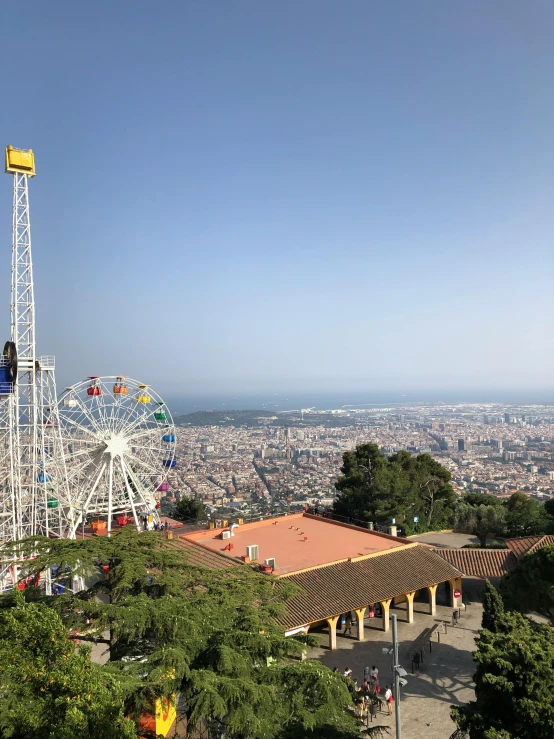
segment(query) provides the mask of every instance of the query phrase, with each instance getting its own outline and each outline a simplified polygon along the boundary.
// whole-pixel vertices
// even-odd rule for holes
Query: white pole
[[[396,727],[396,739],[401,739],[401,726],[400,703],[400,687],[398,669],[399,664],[398,651],[397,614],[391,614],[392,624],[393,652],[393,666],[394,688],[395,721]]]
[[[113,509],[113,457],[110,456],[109,469],[109,478],[108,501],[108,511],[107,534],[110,538],[111,533]]]

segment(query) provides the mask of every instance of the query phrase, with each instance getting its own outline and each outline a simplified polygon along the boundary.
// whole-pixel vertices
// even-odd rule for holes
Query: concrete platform
[[[409,654],[411,645],[420,634],[439,620],[451,621],[452,609],[438,605],[436,617],[422,612],[427,606],[423,603],[415,603],[415,620],[411,625],[403,621],[404,615],[401,608],[391,610],[399,615],[399,653],[400,663],[408,672],[408,683],[402,691],[401,702],[402,739],[448,739],[457,728],[450,718],[450,705],[469,702],[474,696],[473,675],[476,667],[472,659],[472,653],[475,649],[474,641],[481,623],[482,607],[479,602],[472,602],[462,614],[458,627],[447,626],[447,634],[441,633],[439,644],[435,634],[430,654],[427,646],[422,667],[412,675]],[[318,659],[331,668],[337,667],[341,673],[349,666],[361,686],[364,666],[377,666],[383,693],[385,685],[392,682],[392,658],[382,654],[382,649],[391,647],[392,635],[370,627],[372,619],[365,619],[365,642],[358,642],[356,638],[356,627],[352,626],[352,637],[337,635],[337,649],[331,652],[327,646],[328,638],[325,632],[320,633],[321,647],[310,649],[308,658]],[[379,713],[372,724],[390,727],[389,737],[394,738],[394,714],[390,717],[385,713]]]

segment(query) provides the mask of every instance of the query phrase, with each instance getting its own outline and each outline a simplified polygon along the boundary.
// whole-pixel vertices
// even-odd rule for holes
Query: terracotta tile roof
[[[527,553],[531,553],[546,546],[554,544],[554,535],[539,535],[537,536],[521,537],[517,538],[507,539],[506,543],[509,549],[518,557],[522,556]]]
[[[285,576],[279,579],[295,582],[304,592],[287,602],[288,614],[278,620],[286,628],[293,628],[416,590],[460,576],[459,571],[428,548],[417,545],[393,550],[362,560],[339,563]]]
[[[434,552],[443,559],[458,569],[466,576],[483,578],[500,577],[516,566],[517,556],[512,551],[505,549],[473,549],[435,548]]]
[[[184,538],[173,538],[175,539],[165,540],[163,546],[171,549],[183,551],[185,553],[188,563],[195,566],[211,568],[212,569],[225,569],[240,566],[244,566],[242,562],[231,559],[224,555],[206,548],[198,545]]]

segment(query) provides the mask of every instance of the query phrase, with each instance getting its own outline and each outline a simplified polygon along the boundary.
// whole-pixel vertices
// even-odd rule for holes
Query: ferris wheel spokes
[[[79,501],[85,516],[89,513],[107,517],[106,527],[109,533],[113,530],[114,515],[120,514],[125,522],[127,512],[131,513],[134,520],[139,525],[139,512],[147,512],[152,522],[158,521],[158,492],[170,468],[174,467],[175,443],[168,444],[167,439],[176,440],[171,417],[162,400],[147,385],[118,377],[93,377],[68,389],[61,406],[61,423],[68,463],[68,476],[72,486],[80,490]]]

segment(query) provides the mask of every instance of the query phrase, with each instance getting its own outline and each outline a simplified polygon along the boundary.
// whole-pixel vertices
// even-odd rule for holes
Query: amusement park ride
[[[9,146],[6,150],[6,172],[13,175],[13,202],[11,292],[11,334],[0,357],[0,544],[38,534],[50,537],[75,538],[79,526],[90,516],[105,517],[101,527],[111,532],[115,515],[120,525],[133,520],[139,528],[139,517],[147,513],[153,523],[158,522],[159,493],[168,491],[167,474],[175,465],[175,432],[171,416],[162,399],[147,386],[122,376],[94,377],[65,389],[58,402],[56,394],[54,356],[37,356],[35,345],[35,309],[28,190],[28,179],[35,176],[34,153]],[[14,575],[7,562],[0,566],[0,591],[13,585]]]

